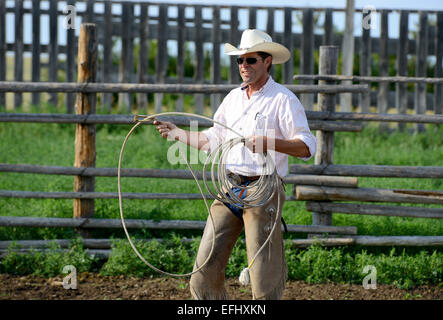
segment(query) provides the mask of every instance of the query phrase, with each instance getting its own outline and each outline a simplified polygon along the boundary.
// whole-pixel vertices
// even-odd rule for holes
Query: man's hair
[[[272,55],[268,53],[262,51],[258,51],[257,53],[263,60],[264,61],[267,57],[271,57],[272,59]],[[272,66],[272,62],[268,68],[267,67],[267,71],[269,74]]]

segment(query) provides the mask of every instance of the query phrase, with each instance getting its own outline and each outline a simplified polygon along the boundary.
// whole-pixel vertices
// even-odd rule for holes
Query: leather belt
[[[230,178],[238,185],[247,183],[248,182],[256,181],[257,180],[261,177],[260,175],[256,176],[248,176],[240,175],[233,173],[229,173],[228,176]]]

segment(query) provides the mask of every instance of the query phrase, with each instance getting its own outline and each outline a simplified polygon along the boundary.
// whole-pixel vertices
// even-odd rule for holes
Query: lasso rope
[[[196,176],[189,163],[186,157],[179,148],[180,154],[185,161],[197,185],[202,196],[210,218],[212,226],[212,244],[211,249],[206,259],[203,264],[193,271],[185,274],[176,274],[161,270],[151,264],[143,257],[134,244],[128,232],[125,221],[123,212],[121,188],[121,165],[126,144],[129,138],[138,126],[145,122],[152,121],[160,116],[169,115],[191,116],[211,121],[235,133],[238,137],[221,144],[214,150],[209,153],[203,168],[203,182],[209,193],[216,199],[223,202],[228,202],[233,205],[242,209],[247,208],[264,206],[270,201],[275,194],[276,190],[279,190],[280,182],[272,159],[266,160],[266,154],[259,154],[262,158],[264,172],[273,172],[269,175],[262,175],[258,180],[247,186],[238,185],[229,179],[226,172],[226,161],[228,153],[233,147],[239,143],[245,143],[245,138],[241,134],[223,124],[205,116],[179,112],[166,112],[148,116],[142,115],[138,115],[134,117],[134,121],[137,121],[125,137],[120,153],[118,167],[118,194],[120,214],[122,225],[127,238],[132,248],[139,258],[150,268],[162,274],[174,277],[186,277],[198,272],[207,264],[213,253],[215,242],[215,230],[214,221],[206,198]],[[241,273],[239,279],[242,284],[247,285],[249,282],[249,270],[253,265],[256,258],[261,252],[269,241],[281,217],[280,208],[280,195],[278,192],[278,201],[276,219],[267,239],[256,253],[247,267]],[[242,199],[232,191],[232,187],[244,189],[249,189],[257,186],[256,191]],[[218,192],[213,192],[208,186],[206,174],[206,168],[211,162],[211,178],[213,187]],[[215,172],[215,160],[219,157],[219,167],[217,171],[217,178]],[[229,196],[225,196],[226,191]]]

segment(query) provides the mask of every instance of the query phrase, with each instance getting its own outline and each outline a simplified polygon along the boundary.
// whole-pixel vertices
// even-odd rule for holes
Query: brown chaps
[[[280,184],[280,190],[276,191],[272,199],[265,206],[245,209],[243,213],[243,221],[234,215],[222,202],[215,199],[211,207],[216,236],[213,253],[207,264],[198,272],[192,275],[190,281],[190,288],[193,298],[199,300],[214,299],[218,300],[229,299],[224,285],[226,265],[233,248],[244,227],[248,262],[249,264],[256,253],[267,239],[276,219],[278,203],[278,197],[280,193],[280,211],[282,210],[285,198],[284,187]],[[257,257],[249,271],[253,299],[277,300],[282,296],[287,278],[287,267],[285,258],[283,238],[279,220],[270,241]],[[208,217],[194,266],[194,271],[205,262],[210,252],[212,245],[212,220]],[[254,192],[254,187],[247,192]]]

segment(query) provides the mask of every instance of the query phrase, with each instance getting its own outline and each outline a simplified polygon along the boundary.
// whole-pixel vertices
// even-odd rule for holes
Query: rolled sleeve
[[[281,132],[285,139],[290,140],[298,139],[304,142],[310,151],[310,157],[298,157],[302,160],[307,161],[313,157],[316,152],[317,140],[310,130],[304,109],[298,98],[294,96],[286,99],[281,106],[279,112],[279,124]]]
[[[227,129],[220,125],[214,122],[214,125],[208,129],[201,131],[207,138],[209,142],[209,149],[205,151],[207,153],[212,152],[219,145],[223,143],[225,139],[226,135],[226,131]],[[214,115],[214,120],[225,125],[226,125],[226,120],[224,114],[224,101],[219,107]]]

